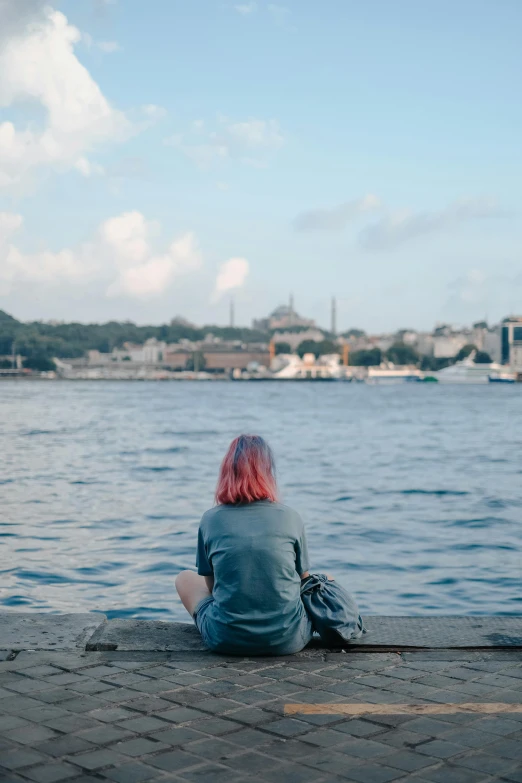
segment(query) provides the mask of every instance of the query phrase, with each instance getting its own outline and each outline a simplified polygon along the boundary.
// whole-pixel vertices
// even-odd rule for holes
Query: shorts
[[[236,655],[284,655],[295,654],[304,648],[313,638],[313,628],[310,620],[304,611],[300,625],[296,630],[292,639],[286,639],[285,643],[281,646],[264,645],[260,648],[242,644],[233,634],[228,639],[216,638],[216,630],[213,619],[208,610],[214,603],[214,596],[208,596],[199,602],[193,614],[193,619],[205,645],[215,652]]]

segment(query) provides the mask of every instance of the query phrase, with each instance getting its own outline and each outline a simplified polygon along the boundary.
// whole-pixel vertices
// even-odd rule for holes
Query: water
[[[306,521],[313,569],[330,571],[355,594],[364,612],[390,614],[515,614],[521,612],[522,532],[522,387],[413,385],[378,387],[352,384],[276,383],[1,382],[0,386],[0,607],[20,611],[102,611],[111,616],[188,620],[174,592],[176,572],[194,566],[196,531],[202,513],[211,505],[218,465],[231,438],[242,431],[259,433],[268,438],[276,453],[283,500],[298,509]]]

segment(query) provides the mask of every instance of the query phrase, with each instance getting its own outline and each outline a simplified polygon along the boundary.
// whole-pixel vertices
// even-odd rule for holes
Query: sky
[[[23,320],[48,319],[85,321],[126,320],[158,324],[180,315],[196,323],[227,323],[233,297],[237,324],[248,325],[293,295],[297,311],[328,327],[331,297],[337,297],[338,327],[381,332],[402,328],[431,329],[436,322],[463,324],[522,312],[522,103],[519,98],[522,75],[522,3],[518,0],[322,0],[231,0],[0,0],[0,308]]]

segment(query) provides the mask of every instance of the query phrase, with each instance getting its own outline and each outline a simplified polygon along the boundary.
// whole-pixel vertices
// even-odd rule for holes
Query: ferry
[[[424,374],[415,368],[396,366],[369,367],[366,379],[366,383],[373,385],[379,384],[417,383],[424,380]]]
[[[433,374],[440,383],[462,384],[460,383],[485,384],[489,382],[490,375],[503,372],[505,368],[501,365],[497,363],[474,363],[475,352],[472,352],[469,356],[464,359]]]

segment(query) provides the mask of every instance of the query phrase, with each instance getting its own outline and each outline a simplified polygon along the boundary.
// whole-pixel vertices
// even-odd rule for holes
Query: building
[[[171,370],[199,369],[211,373],[226,373],[236,370],[246,370],[252,365],[260,365],[268,368],[270,363],[270,354],[266,344],[243,344],[236,342],[221,342],[219,343],[201,343],[192,350],[183,345],[171,345],[164,356],[163,365]]]
[[[252,325],[253,330],[265,331],[286,329],[294,327],[315,327],[315,320],[304,318],[295,311],[293,304],[293,297],[290,297],[289,305],[281,305],[274,310],[268,318],[253,320]]]
[[[275,345],[278,343],[286,343],[290,346],[292,351],[295,351],[302,341],[308,340],[318,342],[322,342],[325,338],[323,332],[315,328],[296,332],[276,331],[271,338]]]
[[[501,360],[502,364],[509,364],[514,372],[522,372],[522,316],[512,316],[503,320],[501,327]]]
[[[433,341],[433,354],[434,358],[445,359],[450,359],[456,357],[459,352],[465,345],[469,343],[469,339],[467,335],[456,333],[458,334],[438,335],[434,336]]]

